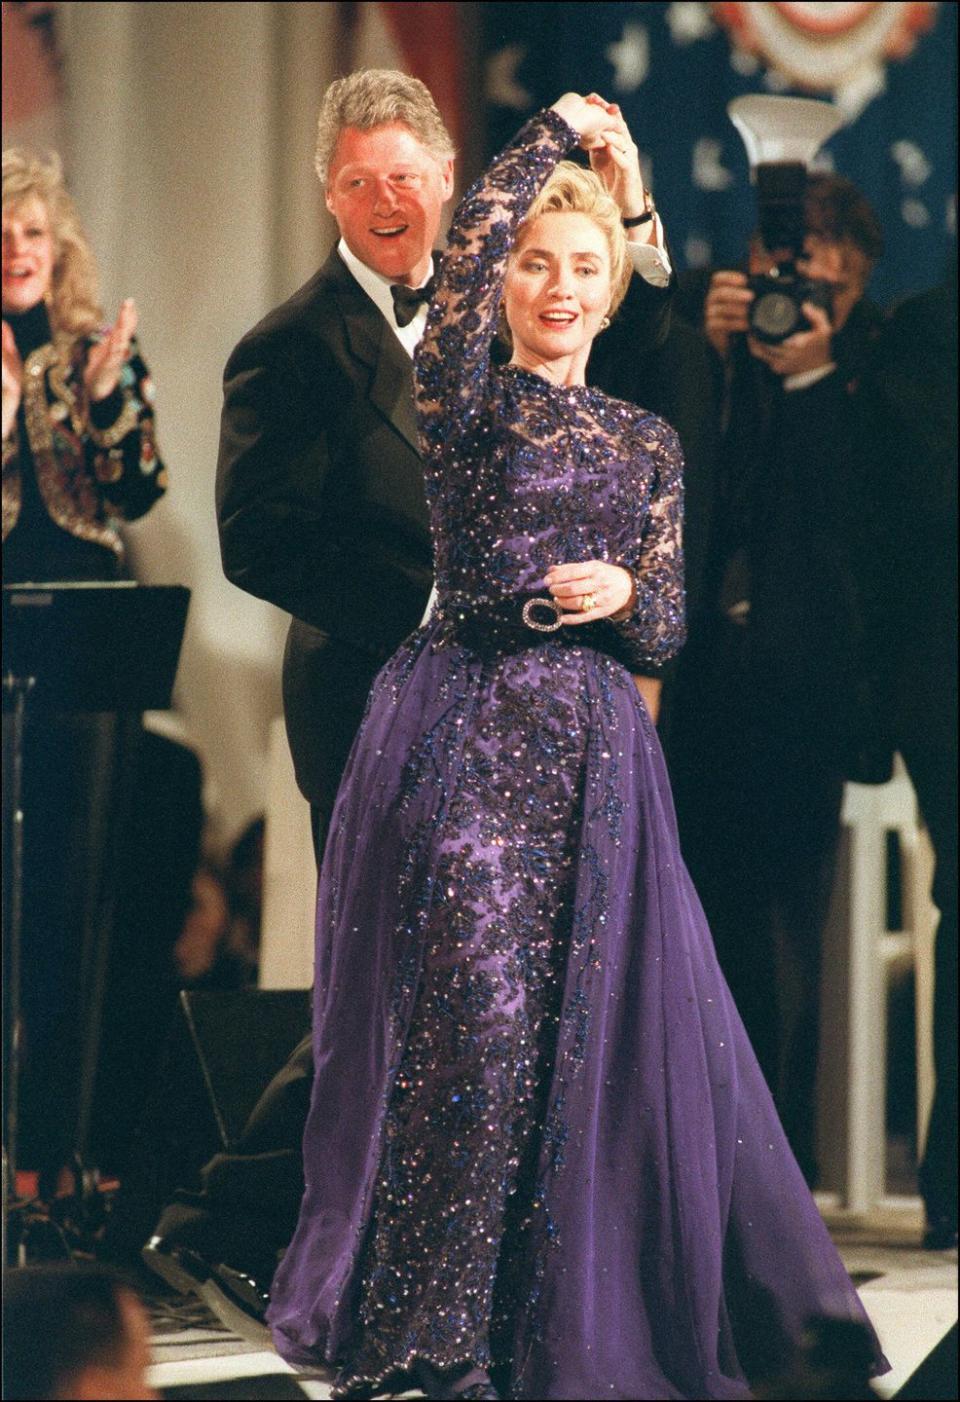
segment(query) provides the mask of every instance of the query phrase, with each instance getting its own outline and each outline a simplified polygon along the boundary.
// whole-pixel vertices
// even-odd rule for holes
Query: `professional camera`
[[[808,164],[820,146],[842,125],[842,115],[828,103],[804,99],[751,95],[730,102],[727,112],[744,141],[757,191],[759,232],[764,245],[776,259],[776,267],[770,274],[749,277],[748,286],[756,293],[747,315],[751,334],[764,343],[777,344],[810,325],[802,310],[802,304],[810,301],[832,315],[832,288],[829,282],[803,277],[795,266],[803,253],[805,237],[805,204]]]

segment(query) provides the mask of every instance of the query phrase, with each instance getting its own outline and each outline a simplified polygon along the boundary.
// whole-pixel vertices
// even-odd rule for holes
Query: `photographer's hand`
[[[718,271],[712,276],[704,307],[704,332],[720,359],[726,360],[730,346],[730,338],[733,334],[748,332],[748,311],[755,294],[748,288],[746,275],[737,271]]]
[[[827,313],[815,304],[806,301],[802,306],[803,313],[810,324],[810,329],[795,334],[779,344],[769,345],[749,336],[747,345],[753,355],[764,362],[777,376],[788,377],[818,369],[833,364],[832,345],[833,328]]]

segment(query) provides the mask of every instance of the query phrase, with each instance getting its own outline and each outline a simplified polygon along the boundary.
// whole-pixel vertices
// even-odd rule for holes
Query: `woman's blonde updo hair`
[[[594,172],[570,161],[561,161],[534,200],[518,232],[513,251],[514,257],[521,251],[527,232],[537,218],[544,214],[570,212],[583,214],[592,220],[603,232],[609,249],[612,297],[608,315],[612,317],[625,296],[632,271],[620,209]]]
[[[61,162],[55,154],[46,161],[16,147],[2,152],[2,206],[5,214],[24,204],[32,196],[39,198],[47,208],[54,247],[54,260],[48,306],[51,327],[57,340],[73,342],[102,324],[103,317],[98,298],[98,280],[93,254],[81,226],[75,206],[64,185]]]

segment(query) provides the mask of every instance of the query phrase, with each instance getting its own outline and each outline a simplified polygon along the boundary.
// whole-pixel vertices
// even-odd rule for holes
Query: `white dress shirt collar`
[[[400,342],[411,358],[424,332],[428,306],[427,302],[418,308],[413,318],[407,326],[399,327],[396,321],[391,291],[391,280],[376,272],[358,258],[341,238],[337,246],[338,251],[351,274],[377,307]],[[427,275],[418,286],[424,286],[434,272],[432,266]]]

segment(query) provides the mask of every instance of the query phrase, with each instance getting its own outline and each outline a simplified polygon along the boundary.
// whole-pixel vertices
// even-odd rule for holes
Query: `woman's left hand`
[[[106,399],[117,386],[122,368],[128,357],[131,340],[137,325],[137,312],[132,299],[126,299],[122,304],[116,321],[104,338],[90,349],[84,371],[84,381],[90,400],[97,401]]]
[[[604,107],[610,119],[614,136],[604,145],[589,151],[590,164],[619,208],[624,218],[632,218],[645,213],[645,193],[637,146],[632,137],[618,105],[605,102],[598,94],[590,94],[586,102]]]
[[[557,565],[550,568],[544,580],[545,586],[564,612],[560,622],[572,625],[596,621],[621,612],[630,602],[635,588],[633,576],[627,569],[602,561],[592,560],[576,563]]]

